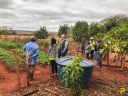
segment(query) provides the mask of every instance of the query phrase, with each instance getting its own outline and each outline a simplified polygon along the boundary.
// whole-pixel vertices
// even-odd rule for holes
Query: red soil
[[[96,66],[94,69],[93,74],[94,77],[102,79],[107,79],[115,81],[113,80],[115,80],[123,84],[126,83],[128,83],[128,71],[127,69],[125,74],[124,71],[120,70],[120,68],[114,67],[109,67],[103,66],[102,70],[100,72],[99,70]],[[3,62],[0,61],[0,96],[4,96],[4,93],[10,92],[14,91],[18,89],[17,77],[17,73],[11,73],[6,70],[5,69],[4,64],[3,66]],[[50,69],[46,67],[44,67],[37,65],[36,68],[35,72],[34,77],[35,80],[30,82],[32,83],[30,84],[35,84],[40,83],[46,81],[47,81],[51,78],[49,77],[50,73]],[[22,88],[25,87],[26,87],[26,74],[27,73],[24,72],[20,73],[20,79]],[[16,56],[18,55],[13,52],[8,50],[11,53]],[[26,60],[25,59],[19,56],[19,58],[21,58],[22,60]],[[103,63],[105,63],[104,61]]]

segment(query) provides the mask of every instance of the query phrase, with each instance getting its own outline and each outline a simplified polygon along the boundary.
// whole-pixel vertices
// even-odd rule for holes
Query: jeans
[[[98,53],[98,51],[94,51],[93,55],[96,61],[98,62],[98,65],[101,69],[102,65],[102,54]]]

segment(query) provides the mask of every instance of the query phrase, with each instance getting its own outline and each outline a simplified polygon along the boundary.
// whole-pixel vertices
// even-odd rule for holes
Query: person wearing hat
[[[23,48],[26,52],[26,59],[28,63],[28,74],[29,80],[33,80],[33,75],[35,70],[35,66],[37,61],[37,58],[39,54],[39,46],[35,43],[36,39],[35,35],[34,37],[33,35],[30,40],[30,42],[26,43]]]
[[[62,57],[66,56],[68,52],[68,40],[67,40],[65,35],[63,33],[61,36],[62,43],[60,44],[59,53],[58,51],[58,56],[59,58]]]
[[[95,44],[93,36],[92,38],[91,36],[90,41],[91,48],[90,57],[91,61],[93,58],[93,54],[95,50]]]

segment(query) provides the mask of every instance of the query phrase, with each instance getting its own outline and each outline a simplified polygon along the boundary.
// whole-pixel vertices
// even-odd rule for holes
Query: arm
[[[31,57],[33,57],[38,56],[39,52],[39,48],[37,48],[35,52]]]

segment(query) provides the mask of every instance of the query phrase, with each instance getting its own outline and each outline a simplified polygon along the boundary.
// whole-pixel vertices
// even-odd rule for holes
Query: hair
[[[31,40],[33,42],[37,41],[36,40],[36,37],[32,37]]]
[[[51,38],[51,46],[55,46],[53,45],[56,44],[56,39],[55,38]]]

